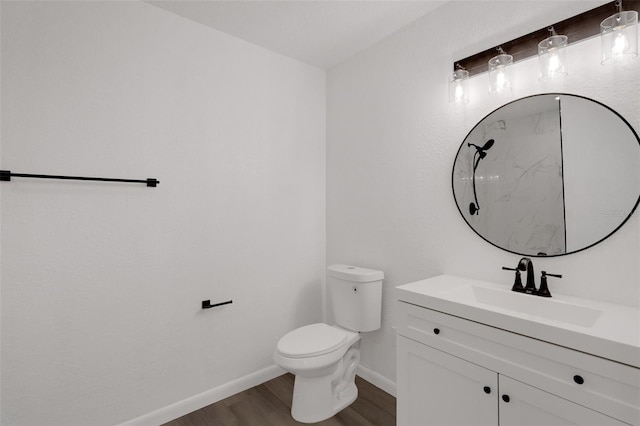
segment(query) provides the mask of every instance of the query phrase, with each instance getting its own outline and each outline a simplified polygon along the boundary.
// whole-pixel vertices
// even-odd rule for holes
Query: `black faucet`
[[[518,263],[517,269],[527,273],[526,279],[526,283],[524,288],[524,292],[528,294],[536,294],[537,290],[535,284],[535,278],[533,264],[530,258],[524,257]]]
[[[533,264],[530,258],[523,257],[519,262],[516,268],[501,267],[504,270],[516,271],[516,274],[514,284],[512,288],[512,291],[535,295],[543,297],[551,297],[551,293],[549,291],[547,283],[547,276],[561,278],[563,276],[559,274],[552,274],[542,271],[540,283],[540,288],[536,290]],[[521,278],[521,271],[527,273],[526,284],[523,288]]]

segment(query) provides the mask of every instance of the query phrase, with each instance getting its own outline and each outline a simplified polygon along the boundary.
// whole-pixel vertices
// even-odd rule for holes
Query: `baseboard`
[[[358,376],[393,396],[396,397],[396,383],[374,371],[362,365],[358,365],[356,372]]]
[[[277,377],[286,372],[275,364],[245,376],[178,402],[122,423],[120,426],[145,426],[160,425],[216,402]]]

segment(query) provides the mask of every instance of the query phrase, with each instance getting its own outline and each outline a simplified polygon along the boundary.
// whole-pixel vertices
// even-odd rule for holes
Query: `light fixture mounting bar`
[[[559,22],[551,24],[543,28],[473,55],[453,62],[453,70],[456,71],[456,64],[467,70],[471,76],[488,71],[488,61],[497,54],[497,48],[501,47],[504,51],[513,56],[513,63],[538,55],[538,43],[549,36],[549,28],[553,27],[557,34],[567,35],[569,44],[600,34],[600,23],[609,16],[618,12],[617,2],[613,1]],[[625,0],[622,5],[624,10],[634,10],[640,12],[640,0]]]

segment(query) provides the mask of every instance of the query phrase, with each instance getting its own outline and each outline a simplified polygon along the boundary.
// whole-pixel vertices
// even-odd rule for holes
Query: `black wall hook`
[[[207,309],[215,307],[233,303],[232,300],[227,301],[214,304],[213,303],[212,305],[210,300],[206,300],[202,301],[202,309]]]

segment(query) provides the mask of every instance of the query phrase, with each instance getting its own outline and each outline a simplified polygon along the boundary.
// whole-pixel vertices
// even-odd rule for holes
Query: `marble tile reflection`
[[[490,119],[476,127],[468,137],[458,156],[454,169],[453,182],[456,199],[465,218],[476,231],[486,239],[499,246],[518,253],[557,254],[566,252],[562,165],[562,149],[559,111],[557,107],[543,112]],[[476,172],[476,190],[480,209],[477,215],[471,215],[467,206],[474,201],[472,184],[474,147],[467,147],[467,142],[482,146],[490,139],[494,139],[495,143],[480,162]]]

